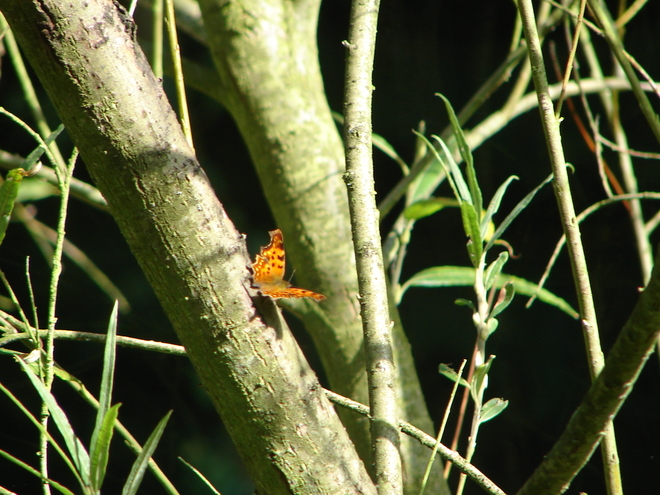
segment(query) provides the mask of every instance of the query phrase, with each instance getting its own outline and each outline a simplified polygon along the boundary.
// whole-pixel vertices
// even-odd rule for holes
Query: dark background
[[[406,161],[411,161],[415,139],[411,131],[424,119],[429,133],[440,133],[447,123],[444,105],[433,93],[443,92],[459,110],[507,54],[515,13],[512,2],[451,2],[382,0],[374,80],[374,131],[385,137]],[[558,310],[538,302],[525,310],[525,299],[519,296],[501,316],[499,329],[488,342],[488,352],[496,355],[486,396],[509,399],[509,409],[481,429],[474,463],[507,492],[515,493],[552,446],[590,383],[579,323]],[[168,409],[175,411],[154,457],[182,493],[204,493],[205,488],[176,457],[181,456],[202,471],[223,494],[252,494],[252,485],[187,359],[121,348],[118,353],[114,400],[123,404],[119,417],[142,443]],[[224,108],[199,93],[189,92],[197,153],[227,211],[241,232],[247,233],[251,253],[267,243],[267,231],[275,227],[240,135]],[[469,289],[410,289],[400,307],[431,412],[438,421],[446,404],[451,384],[436,373],[439,362],[457,366],[472,353],[474,333],[469,310],[454,304],[455,298],[472,298]],[[134,309],[119,318],[119,334],[176,343],[176,337],[112,219],[107,214],[72,199],[67,227],[68,238],[88,254],[125,294]],[[606,207],[582,225],[604,350],[608,350],[636,302],[642,282],[630,222],[622,204]],[[518,175],[501,207],[497,221],[550,172],[537,111],[519,117],[474,152],[477,171],[486,202],[509,175]],[[630,493],[656,493],[660,435],[657,357],[653,355],[615,422],[625,488]],[[503,236],[521,257],[509,262],[505,271],[537,282],[561,232],[552,190],[547,186]],[[416,224],[402,280],[429,266],[469,264],[458,210],[449,208]],[[72,263],[65,259],[58,306],[58,328],[104,332],[113,303]],[[344,49],[340,43],[347,37],[348,0],[336,0],[322,5],[319,26],[320,58],[330,105],[334,111],[342,111]],[[45,320],[49,268],[22,225],[14,223],[0,249],[0,264],[26,308],[25,256],[30,256],[32,281],[41,318]],[[604,197],[595,162],[566,110],[562,132],[567,160],[576,167],[571,179],[577,212]],[[660,8],[652,1],[628,27],[625,46],[657,81],[660,77],[657,30]],[[36,466],[37,431],[5,397],[0,395],[0,448]],[[55,358],[97,394],[101,370],[102,345],[58,341]],[[623,121],[633,149],[657,152],[658,147],[630,93],[621,95]],[[89,442],[95,413],[65,385],[57,382],[54,389],[82,439]],[[11,358],[0,356],[0,381],[38,413],[36,394]],[[133,460],[118,436],[114,444],[104,493],[118,493]],[[0,104],[32,124],[7,58],[0,82]],[[0,457],[0,484],[22,495],[40,492],[34,479]],[[604,493],[601,464],[598,453],[573,483],[568,493]],[[27,155],[34,145],[16,125],[0,117],[0,149]],[[548,280],[547,288],[577,306],[565,252]],[[379,152],[375,153],[377,188],[381,200],[400,177],[398,166]],[[640,190],[660,190],[657,161],[635,159]],[[465,125],[470,129],[502,104],[514,78]],[[287,316],[305,353],[324,380],[309,338],[292,315]],[[55,227],[59,202],[52,198],[35,203],[40,220]],[[202,59],[205,48],[183,37],[183,55]],[[75,491],[76,484],[56,462],[50,472]],[[550,34],[562,58],[566,53],[563,29]],[[141,493],[163,493],[151,475],[147,474]],[[609,63],[604,40],[594,39],[604,61]],[[382,221],[384,233],[395,217],[397,209]],[[59,122],[43,97],[53,128]],[[654,203],[644,203],[648,219],[656,210]],[[610,152],[604,155],[616,172],[616,157]],[[89,181],[82,164],[74,175]],[[596,98],[590,98],[594,111],[602,113]],[[466,494],[482,492],[469,482]],[[64,150],[71,149],[66,136],[60,138]],[[451,195],[445,184],[437,194]]]

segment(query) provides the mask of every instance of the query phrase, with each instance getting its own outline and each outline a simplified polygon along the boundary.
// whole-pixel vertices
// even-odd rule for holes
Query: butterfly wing
[[[282,290],[278,290],[268,291],[265,293],[270,297],[274,299],[287,298],[312,298],[317,301],[321,301],[327,298],[323,295],[309,290],[290,286]]]
[[[324,300],[325,296],[308,290],[290,286],[288,281],[284,280],[285,268],[285,252],[283,242],[283,236],[280,230],[277,229],[269,232],[271,238],[269,244],[261,249],[252,266],[254,285],[258,287],[261,293],[274,299],[285,298],[303,298],[307,297],[312,298],[318,301]]]
[[[259,287],[270,284],[279,284],[283,279],[285,271],[285,254],[283,246],[283,238],[280,229],[269,232],[271,238],[270,243],[266,246],[261,248],[260,253],[256,257],[254,264],[252,265],[254,276],[254,283]]]

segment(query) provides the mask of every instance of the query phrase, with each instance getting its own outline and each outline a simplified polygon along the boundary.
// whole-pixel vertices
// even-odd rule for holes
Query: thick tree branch
[[[287,259],[294,268],[299,285],[329,296],[322,304],[298,305],[293,308],[314,340],[332,389],[363,403],[368,403],[361,323],[357,298],[358,288],[345,187],[341,179],[344,168],[343,146],[326,99],[317,53],[316,32],[319,0],[227,0],[200,0],[208,41],[219,76],[218,86],[214,91],[233,116],[246,142],[273,214],[287,241]],[[428,432],[434,429],[425,404],[409,345],[394,308],[391,317],[396,323],[393,332],[397,393],[399,397],[399,416]],[[401,449],[404,458],[406,491],[417,493],[429,454],[415,442],[403,437]],[[368,421],[340,411],[343,420],[365,463],[371,466]],[[444,480],[435,469],[428,488],[442,494],[449,492]]]
[[[275,326],[266,326],[256,312],[248,291],[248,260],[244,243],[214,195],[211,186],[187,144],[172,109],[132,35],[133,23],[109,0],[90,0],[81,3],[52,0],[0,0],[0,6],[57,110],[129,244],[161,302],[261,493],[375,493],[374,487],[334,411],[272,302],[265,301],[263,311]]]

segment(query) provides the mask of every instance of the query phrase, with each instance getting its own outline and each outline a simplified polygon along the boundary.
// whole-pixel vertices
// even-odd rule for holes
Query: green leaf
[[[8,172],[5,180],[0,187],[0,244],[4,239],[19,190],[21,182],[26,175],[26,171],[22,168],[15,168]]]
[[[439,266],[425,269],[414,275],[401,286],[401,297],[411,287],[441,287],[464,286],[473,286],[475,279],[475,269],[471,267],[451,266]],[[494,286],[501,289],[507,282],[512,282],[516,293],[528,296],[535,294],[538,289],[538,285],[522,278],[502,273],[498,278]],[[556,307],[575,319],[579,318],[579,313],[571,307],[569,303],[545,289],[541,289],[538,294],[539,300]]]
[[[470,308],[476,313],[477,310],[472,301],[462,298],[457,298],[454,303],[459,306],[466,306]]]
[[[508,407],[509,401],[499,398],[493,398],[488,401],[482,406],[480,416],[480,424],[490,420],[497,416]]]
[[[149,461],[156,448],[169,419],[173,411],[169,411],[158,424],[145,444],[141,452],[134,463],[122,491],[122,495],[135,495],[141,483]]]
[[[467,246],[469,255],[472,263],[475,266],[480,262],[483,251],[483,243],[479,226],[479,223],[476,211],[474,207],[466,202],[461,202],[461,214],[465,232],[469,239]]]
[[[499,323],[497,319],[493,317],[489,317],[487,321],[487,325],[486,328],[487,334],[484,339],[485,340],[497,330]]]
[[[93,490],[100,491],[106,472],[109,456],[110,443],[113,435],[120,405],[122,404],[116,404],[107,411],[99,429],[90,448],[91,452],[90,457],[90,483]]]
[[[398,163],[405,175],[409,171],[409,167],[405,162],[398,154],[392,145],[383,137],[375,133],[372,133],[372,142],[373,146],[380,150],[389,157]]]
[[[403,213],[405,218],[412,220],[417,220],[431,215],[448,206],[458,206],[459,204],[457,200],[450,198],[439,198],[434,197],[418,201],[417,201],[406,208]]]
[[[439,368],[439,373],[447,378],[453,382],[458,381],[459,384],[465,387],[470,388],[469,383],[463,378],[459,378],[458,373],[448,366],[448,365],[440,363]]]
[[[510,176],[498,189],[492,199],[481,221],[481,232],[484,239],[491,240],[485,236],[487,232],[494,215],[497,213],[506,190],[513,180],[518,180],[518,176]]]
[[[429,162],[415,179],[409,185],[406,192],[407,198],[407,204],[411,204],[417,201],[428,198],[437,189],[441,182],[445,180],[446,176],[445,168],[434,153],[427,154],[428,147],[427,145],[428,141],[420,137],[425,126],[420,126],[418,134],[415,141],[415,159],[412,168],[415,168],[417,163],[422,160]]]
[[[498,278],[502,271],[504,264],[509,260],[509,255],[507,251],[502,251],[498,256],[498,258],[488,266],[485,272],[484,277],[484,286],[487,291],[491,289],[493,285]]]
[[[28,365],[24,363],[22,359],[17,359],[20,365],[47,406],[56,425],[65,442],[80,477],[85,484],[89,485],[89,471],[90,461],[88,452],[75,434],[65,413],[58,404],[54,396],[50,393]]]
[[[106,414],[110,407],[113,385],[113,380],[115,367],[116,349],[116,337],[117,321],[118,303],[115,302],[109,321],[104,351],[104,356],[102,378],[99,399],[99,405],[96,417],[95,427],[92,435],[91,448],[93,451],[98,436],[106,417]]]
[[[525,208],[532,200],[537,193],[548,183],[554,178],[550,174],[546,179],[523,198],[509,214],[505,219],[498,227],[492,237],[488,241],[485,250],[490,249],[496,240],[500,238],[504,232],[513,221]]]
[[[46,150],[48,145],[50,145],[59,135],[64,129],[64,125],[60,123],[60,126],[54,131],[44,140],[43,144],[41,144],[36,148],[27,156],[23,162],[22,167],[27,170],[31,169],[37,162]]]
[[[447,112],[449,116],[453,131],[461,156],[466,164],[466,168],[467,180],[470,191],[471,198],[479,218],[481,218],[481,214],[483,207],[483,203],[482,194],[478,185],[472,154],[460,124],[451,104],[445,96],[439,93],[436,93],[444,102]]]
[[[500,290],[500,294],[498,295],[498,299],[495,303],[490,313],[490,317],[493,318],[500,314],[511,302],[515,294],[515,287],[513,283],[507,282]]]
[[[35,476],[43,480],[44,479],[39,471],[31,466],[8,453],[0,449],[0,455],[9,461],[22,468],[30,473]],[[72,491],[60,484],[50,479],[46,478],[50,486],[54,488],[61,493],[65,495],[76,495]],[[13,494],[13,492],[5,492],[9,494]],[[0,495],[4,492],[0,491]]]
[[[459,201],[463,201],[471,204],[474,202],[467,183],[464,178],[460,168],[456,163],[451,152],[443,140],[439,137],[435,135],[430,136],[437,141],[442,149],[443,153],[444,159],[440,158],[448,167],[449,178],[455,185],[454,193]],[[455,194],[457,190],[459,194]]]
[[[482,394],[485,387],[486,382],[488,373],[492,364],[492,360],[496,357],[491,355],[487,361],[487,362],[475,368],[471,382],[470,392],[475,403],[479,403],[480,400],[479,395]]]
[[[28,409],[7,389],[0,382],[0,389],[21,411],[32,423],[48,440],[53,449],[58,453],[74,475],[85,492],[87,487],[84,480],[81,478],[78,470],[74,464],[50,433]],[[18,361],[32,371],[31,366],[37,366],[35,365],[27,364],[20,358],[15,357]]]

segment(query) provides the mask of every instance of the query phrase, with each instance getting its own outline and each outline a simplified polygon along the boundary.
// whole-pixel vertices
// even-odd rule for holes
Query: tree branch
[[[339,420],[271,300],[265,300],[262,311],[275,326],[266,325],[255,310],[248,289],[248,259],[244,243],[215,196],[207,178],[185,140],[175,116],[135,39],[132,21],[111,1],[91,0],[81,3],[52,0],[0,0],[0,6],[73,140],[174,327],[215,406],[219,412],[260,492],[270,494],[333,491],[337,493],[375,493],[374,487]]]
[[[401,458],[399,451],[400,441],[398,427],[397,402],[391,332],[393,324],[390,319],[387,289],[379,229],[379,214],[376,206],[373,174],[371,109],[373,85],[372,78],[379,4],[379,0],[364,1],[353,0],[350,18],[349,41],[344,44],[347,49],[344,106],[344,134],[346,154],[346,171],[343,177],[347,187],[358,279],[371,413],[371,430],[376,484],[380,495],[394,495],[403,493]]]

